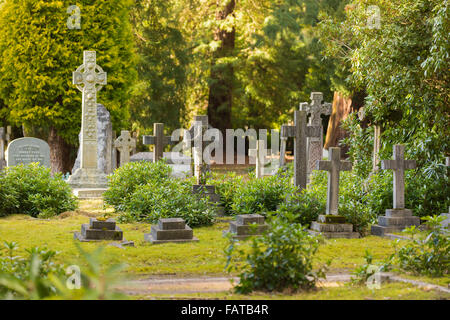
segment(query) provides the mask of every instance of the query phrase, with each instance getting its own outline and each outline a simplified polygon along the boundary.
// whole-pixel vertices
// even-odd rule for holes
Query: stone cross
[[[194,141],[194,145],[192,149],[193,158],[194,162],[194,175],[196,178],[198,184],[203,184],[202,175],[207,171],[210,163],[206,164],[203,158],[203,152],[205,147],[205,143],[213,140],[204,141],[204,135],[205,131],[209,128],[208,120],[208,116],[195,116],[193,126],[189,129],[189,133],[191,141]]]
[[[403,145],[395,145],[393,150],[393,154],[394,160],[382,160],[382,170],[394,170],[393,189],[394,187],[393,193],[394,209],[405,209],[405,199],[404,195],[405,191],[405,180],[404,176],[405,170],[416,169],[416,160],[405,160],[404,156],[405,146]]]
[[[80,166],[70,178],[69,183],[74,187],[97,187],[106,186],[106,176],[99,171],[98,164],[97,115],[97,93],[103,86],[107,84],[107,75],[100,66],[96,64],[96,51],[84,51],[84,62],[73,74],[73,83],[82,93],[82,114],[81,137],[80,151],[81,157]]]
[[[300,111],[306,111],[310,116],[308,124],[310,126],[318,126],[321,128],[320,137],[310,137],[308,140],[308,151],[309,157],[308,168],[308,175],[315,169],[317,159],[318,160],[322,160],[323,150],[323,127],[322,122],[321,115],[330,115],[332,111],[332,103],[322,103],[323,99],[323,93],[319,92],[311,92],[311,104],[305,103],[300,104]]]
[[[164,148],[168,145],[172,145],[177,143],[171,140],[171,136],[164,136],[164,123],[155,123],[153,131],[154,135],[152,136],[143,136],[143,145],[154,145],[153,160],[155,163],[163,158]]]
[[[267,155],[267,151],[266,147],[265,142],[264,140],[257,140],[256,143],[256,149],[250,149],[249,151],[249,155],[256,158],[256,178],[260,178],[264,176],[264,167],[266,162],[265,160]]]
[[[129,162],[130,162],[130,154],[132,150],[136,147],[136,139],[132,138],[129,131],[121,131],[121,136],[120,136],[116,139],[114,143],[114,147],[118,149],[120,153],[120,166],[122,166]]]
[[[321,128],[318,126],[308,126],[306,121],[307,115],[307,111],[295,111],[294,116],[294,125],[292,126],[283,125],[281,129],[281,137],[284,138],[294,137],[294,185],[300,189],[306,189],[307,179],[307,138],[320,136],[320,132]]]
[[[5,160],[5,129],[2,127],[0,127],[0,170],[2,170],[5,166],[6,165]]]
[[[339,181],[340,171],[352,171],[352,163],[348,161],[341,161],[341,149],[336,147],[337,148],[330,148],[329,156],[331,160],[329,161],[325,161],[323,160],[317,161],[316,166],[317,170],[321,170],[328,171],[327,201],[326,212],[327,215],[338,215],[339,189]]]

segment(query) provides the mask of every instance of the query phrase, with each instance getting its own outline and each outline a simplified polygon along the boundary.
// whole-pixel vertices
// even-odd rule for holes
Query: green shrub
[[[115,170],[114,174],[110,175],[108,178],[108,189],[103,195],[105,203],[113,206],[118,211],[123,211],[126,204],[136,189],[145,185],[150,182],[157,182],[169,179],[171,168],[163,161],[159,161],[155,163],[149,162],[131,162]]]
[[[51,212],[55,215],[68,211],[74,210],[77,207],[76,200],[69,185],[63,179],[61,174],[56,174],[52,176],[50,169],[41,166],[36,163],[26,165],[22,165],[6,168],[0,175],[0,216],[17,213],[26,214],[36,217],[42,212]]]
[[[275,176],[265,177],[258,179],[252,179],[238,186],[233,196],[231,207],[232,212],[235,214],[249,214],[258,213],[265,214],[266,212],[275,211],[278,205],[284,201],[286,197],[294,192],[294,187],[287,177],[276,175]]]
[[[392,266],[392,260],[394,256],[392,255],[382,263],[375,264],[373,261],[373,256],[370,251],[366,249],[365,254],[365,264],[357,267],[353,272],[354,277],[351,277],[351,285],[359,285],[370,284],[371,279],[376,273],[383,272],[387,272],[391,270]]]
[[[232,210],[233,198],[236,191],[244,182],[242,176],[238,175],[234,172],[230,172],[232,173],[222,174],[212,173],[210,178],[208,179],[207,184],[215,185],[216,189],[216,193],[221,196],[221,204],[225,209],[225,215],[232,215]]]
[[[121,214],[120,221],[138,221],[150,223],[155,223],[161,218],[170,218],[175,217],[185,219],[187,224],[192,227],[211,224],[214,220],[215,214],[215,209],[209,202],[208,198],[201,198],[196,195],[192,194],[192,186],[189,182],[176,179],[166,179],[168,180],[151,181],[136,190],[132,195],[128,197],[128,201],[124,205],[124,209],[125,213]]]
[[[317,221],[319,215],[324,214],[326,209],[325,202],[317,198],[316,199],[316,194],[312,192],[308,189],[305,189],[300,192],[292,194],[287,201],[280,204],[276,213],[279,217],[284,218],[288,216],[293,217],[294,222],[301,224],[302,226],[309,227],[312,221]]]
[[[403,232],[410,235],[412,239],[406,242],[406,244],[396,249],[396,256],[399,262],[399,267],[406,271],[410,271],[416,274],[435,277],[441,277],[449,274],[450,248],[450,239],[448,231],[442,228],[441,223],[445,218],[441,216],[431,216],[422,218],[426,221],[425,225],[427,226],[426,231],[422,234],[415,226],[405,229]]]
[[[317,251],[319,246],[318,238],[310,236],[306,230],[299,224],[287,219],[274,218],[269,222],[270,228],[263,236],[253,238],[249,252],[239,248],[239,244],[234,239],[225,251],[227,258],[226,268],[228,272],[236,271],[240,273],[240,282],[234,289],[239,293],[246,294],[256,290],[269,291],[282,291],[286,289],[297,290],[314,288],[316,283],[319,278],[325,277],[325,268],[321,268],[318,272],[313,272],[313,258]]]

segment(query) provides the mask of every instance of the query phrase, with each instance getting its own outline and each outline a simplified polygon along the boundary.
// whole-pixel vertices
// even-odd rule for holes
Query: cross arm
[[[316,165],[316,170],[331,171],[332,168],[331,163],[330,161],[322,160],[317,160]]]
[[[156,137],[154,136],[143,136],[143,144],[146,145],[152,145],[156,144]]]
[[[382,160],[381,164],[381,168],[384,170],[396,170],[398,168],[396,160]]]
[[[282,125],[280,134],[281,138],[284,138],[295,137],[295,126],[283,125]]]
[[[78,71],[74,71],[73,74],[73,83],[74,85],[78,85],[83,84],[83,75],[82,73]]]
[[[320,137],[321,135],[322,128],[319,126],[307,126],[306,129],[306,136],[309,137]]]
[[[174,145],[178,143],[180,141],[173,141],[171,136],[165,136],[163,141],[164,145]]]
[[[404,164],[404,168],[407,170],[411,170],[416,168],[417,167],[416,160],[405,160]]]
[[[352,162],[348,161],[342,161],[340,165],[340,170],[343,171],[351,171],[352,169]]]

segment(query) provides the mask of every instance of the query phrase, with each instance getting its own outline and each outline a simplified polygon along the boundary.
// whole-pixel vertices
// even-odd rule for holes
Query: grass
[[[378,290],[371,290],[364,286],[353,287],[347,284],[335,287],[320,288],[314,291],[292,294],[285,293],[275,294],[270,294],[258,292],[248,295],[240,295],[230,292],[208,293],[182,294],[158,294],[134,296],[133,299],[139,300],[150,299],[199,299],[242,300],[439,300],[443,299],[448,300],[450,295],[445,293],[429,290],[419,289],[413,285],[402,283],[386,283]]]

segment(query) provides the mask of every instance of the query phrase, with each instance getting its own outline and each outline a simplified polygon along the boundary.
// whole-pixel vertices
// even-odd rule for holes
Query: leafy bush
[[[192,194],[192,185],[188,182],[175,179],[168,179],[159,181],[151,181],[136,190],[132,195],[128,197],[128,201],[124,205],[124,213],[119,217],[120,221],[140,221],[150,223],[155,223],[161,218],[168,218],[175,217],[185,219],[187,224],[192,227],[211,224],[214,220],[215,215],[215,211],[209,202],[208,198],[201,198],[197,195]]]
[[[396,250],[396,256],[399,262],[399,267],[406,271],[410,271],[417,274],[436,277],[440,277],[449,274],[450,248],[450,240],[448,230],[442,229],[441,222],[446,218],[441,216],[431,216],[422,218],[426,223],[427,228],[425,232],[421,234],[419,230],[415,226],[405,229],[403,232],[410,235],[413,238],[400,248]]]
[[[169,179],[171,168],[163,161],[159,161],[155,163],[147,162],[131,162],[115,170],[114,174],[110,175],[108,178],[108,189],[103,195],[105,203],[112,205],[118,211],[123,211],[128,200],[133,194],[135,190],[151,182],[157,182]]]
[[[312,222],[317,220],[319,215],[324,214],[326,209],[325,202],[320,199],[316,198],[316,194],[310,191],[310,189],[305,189],[300,192],[292,194],[287,201],[280,204],[276,213],[277,213],[279,217],[285,218],[288,216],[293,217],[294,222],[301,224],[302,226],[309,227]]]
[[[287,177],[275,175],[276,176],[265,177],[258,179],[252,179],[238,186],[233,196],[231,207],[233,214],[249,214],[258,213],[265,214],[266,212],[275,211],[278,205],[284,201],[288,195],[293,193],[295,189],[294,187]]]
[[[240,274],[240,282],[234,289],[239,293],[246,294],[256,290],[271,291],[281,291],[285,289],[297,290],[314,288],[316,283],[319,278],[325,277],[325,268],[321,268],[318,272],[313,272],[313,258],[319,247],[319,239],[311,236],[300,224],[285,219],[275,218],[270,222],[270,229],[261,237],[253,238],[249,252],[244,251],[234,239],[225,251],[227,258],[226,268],[229,273],[236,269]]]
[[[76,200],[69,185],[63,180],[62,175],[58,174],[52,175],[50,169],[41,166],[36,163],[27,165],[20,165],[7,168],[0,173],[0,216],[17,213],[26,214],[36,217],[42,212],[51,213],[55,215],[76,209]]]
[[[216,193],[221,196],[221,204],[225,209],[225,215],[232,215],[233,213],[232,209],[233,199],[234,195],[236,191],[244,182],[243,177],[238,175],[234,172],[230,172],[232,173],[222,174],[212,173],[210,178],[208,179],[207,184],[215,185],[216,189]]]
[[[392,267],[392,263],[393,255],[392,255],[382,263],[375,264],[373,261],[373,256],[370,251],[366,249],[365,253],[365,257],[366,263],[356,268],[353,272],[354,277],[351,277],[351,284],[355,285],[359,285],[368,284],[370,280],[376,273],[381,272],[388,272]]]

